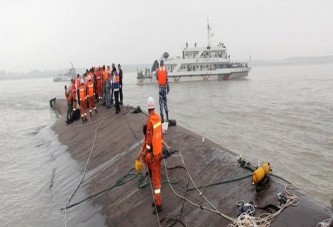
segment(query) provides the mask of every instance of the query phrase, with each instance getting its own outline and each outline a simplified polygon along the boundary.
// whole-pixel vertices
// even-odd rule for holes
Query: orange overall
[[[91,79],[89,82],[88,80],[87,87],[87,93],[89,105],[89,109],[91,109],[88,111],[92,112],[92,108],[96,109],[95,105],[94,94],[94,84]]]
[[[156,206],[160,207],[162,203],[161,192],[161,171],[162,149],[162,128],[161,119],[159,115],[154,112],[151,112],[149,117],[147,121],[147,128],[144,146],[146,147],[147,153],[142,155],[141,157],[149,170],[151,174],[151,178],[154,191],[154,197]]]
[[[86,108],[87,110],[86,101],[86,89],[84,84],[81,84],[79,88],[80,103],[81,109],[81,117],[83,117],[87,115]]]
[[[100,69],[98,69],[96,73],[97,87],[98,98],[101,99],[102,95],[102,73]]]

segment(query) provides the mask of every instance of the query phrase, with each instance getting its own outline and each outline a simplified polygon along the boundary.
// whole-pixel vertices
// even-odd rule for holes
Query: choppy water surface
[[[65,226],[65,214],[60,210],[66,203],[79,181],[82,166],[71,158],[70,154],[66,151],[66,147],[60,144],[55,133],[50,128],[57,118],[57,114],[49,107],[48,99],[63,95],[63,85],[53,83],[51,78],[46,79],[13,80],[5,81],[0,81],[1,94],[0,99],[0,119],[1,123],[0,134],[0,226]],[[99,213],[99,207],[93,207],[88,203],[68,212],[67,219],[67,226],[100,226],[104,225],[104,218]],[[85,189],[78,190],[77,197],[86,197]]]
[[[328,206],[333,194],[333,125],[332,121],[333,101],[333,65],[259,67],[251,70],[249,80],[233,81],[209,81],[172,84],[168,99],[170,118],[176,119],[178,124],[210,139],[237,154],[242,154],[250,162],[267,161],[271,163],[274,173],[292,182],[306,194]],[[11,80],[0,81],[1,94],[0,99],[0,138],[0,226],[64,226],[64,213],[60,210],[65,204],[78,183],[83,166],[72,159],[65,146],[61,145],[51,127],[58,117],[56,113],[49,108],[48,100],[54,97],[64,98],[63,83],[54,83],[51,78],[39,79]],[[135,74],[125,72],[124,81],[124,103],[145,108],[147,97],[152,95],[158,100],[157,85],[136,85]],[[104,217],[98,213],[100,208],[87,203],[70,211],[67,218],[67,226],[104,226]],[[84,187],[78,191],[78,198],[86,197]]]
[[[259,161],[270,161],[274,173],[290,181],[308,195],[318,201],[330,206],[330,201],[333,197],[333,124],[332,116],[333,108],[333,65],[303,65],[299,66],[260,67],[252,69],[248,80],[234,81],[211,81],[171,84],[171,91],[168,97],[168,101],[170,112],[170,118],[176,119],[179,124],[196,132],[210,139],[237,154],[242,154],[249,161],[255,164]],[[145,98],[151,95],[158,101],[158,94],[156,86],[146,85],[137,88],[142,91],[137,95],[136,85],[129,85],[134,89],[129,89],[127,96],[131,95],[131,104],[145,107]]]

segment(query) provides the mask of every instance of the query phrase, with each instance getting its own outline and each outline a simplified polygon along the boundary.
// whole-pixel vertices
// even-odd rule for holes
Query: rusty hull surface
[[[125,175],[133,168],[135,158],[141,146],[138,141],[142,143],[143,139],[142,127],[148,117],[143,114],[131,114],[129,107],[124,107],[120,114],[97,105],[98,113],[93,115],[93,119],[88,116],[88,122],[84,124],[80,120],[71,125],[66,125],[65,120],[66,106],[64,100],[57,100],[54,109],[63,116],[54,124],[53,128],[58,135],[60,142],[68,146],[68,150],[74,159],[78,160],[82,165],[83,171],[91,150],[95,135],[95,130],[103,117],[106,118],[97,130],[97,135],[87,174],[81,187],[85,187],[90,195],[96,194],[104,189],[116,184],[119,179]],[[236,159],[236,155],[207,139],[203,144],[201,136],[178,125],[170,128],[164,138],[172,148],[180,151],[183,157],[190,175],[197,186],[200,186],[236,178],[251,174],[251,172],[240,167]],[[140,183],[139,178],[135,179],[112,189],[92,199],[93,204],[102,204],[102,213],[106,216],[106,226],[158,226],[157,216],[152,214],[152,192],[149,184],[142,189],[137,188]],[[257,193],[251,184],[251,177],[245,179],[201,189],[203,195],[221,212],[233,218],[237,218],[237,201],[242,200],[246,202],[253,201],[259,208],[270,204],[278,205],[277,193],[282,192],[287,184],[272,176],[269,188]],[[322,205],[310,199],[295,189],[288,190],[299,197],[299,205],[295,207],[291,206],[282,211],[273,221],[271,226],[315,226],[321,221],[329,217],[329,208]],[[226,226],[231,222],[215,213],[195,207],[186,201],[179,219],[187,226]],[[184,201],[176,196],[171,189],[168,183],[162,183],[162,199],[163,209],[159,216],[161,227],[172,223],[172,219],[176,219]],[[181,195],[185,195],[184,189],[189,181],[188,188],[193,188],[193,184],[184,168],[171,168],[175,167],[184,166],[179,153],[175,154],[166,160],[170,180],[175,191]],[[186,191],[186,197],[195,203],[207,207],[212,208],[196,190]],[[166,182],[166,174],[163,161],[162,180]],[[72,203],[79,201],[84,198],[73,197]],[[257,209],[256,216],[265,211]],[[180,221],[173,226],[182,226]],[[147,171],[143,168],[143,174]]]

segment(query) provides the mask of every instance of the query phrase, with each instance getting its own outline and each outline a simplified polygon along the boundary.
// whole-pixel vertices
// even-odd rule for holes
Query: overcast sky
[[[227,47],[231,58],[235,60],[247,60],[251,54],[252,59],[262,59],[273,60],[287,57],[306,56],[320,56],[333,55],[333,0],[227,0],[170,0],[166,1],[148,0],[40,0],[0,0],[0,70],[21,72],[36,69],[49,69],[68,68],[71,62],[77,67],[86,67],[96,65],[116,63],[129,64],[152,63],[166,50],[171,56],[180,55],[187,41],[191,47],[196,42],[200,45],[207,45],[207,19],[209,19],[214,35],[212,39],[212,44],[222,41]]]

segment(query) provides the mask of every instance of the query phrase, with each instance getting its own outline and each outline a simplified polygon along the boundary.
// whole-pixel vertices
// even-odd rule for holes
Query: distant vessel
[[[169,82],[192,81],[213,80],[219,80],[242,79],[246,78],[251,69],[246,62],[235,62],[231,61],[230,57],[227,53],[226,47],[223,43],[219,42],[219,44],[215,46],[210,46],[210,38],[212,37],[210,24],[207,25],[208,34],[208,43],[207,47],[199,47],[195,44],[194,48],[189,48],[186,42],[186,46],[182,52],[182,57],[169,57],[169,55],[166,51],[163,55],[164,64],[168,72]],[[152,71],[138,72],[137,81],[140,84],[156,82],[155,73],[156,67],[153,66]]]
[[[66,82],[72,80],[70,79],[75,79],[75,77],[77,74],[74,68],[72,63],[71,62],[71,67],[68,71],[67,73],[63,74],[59,74],[52,80],[55,82]]]

